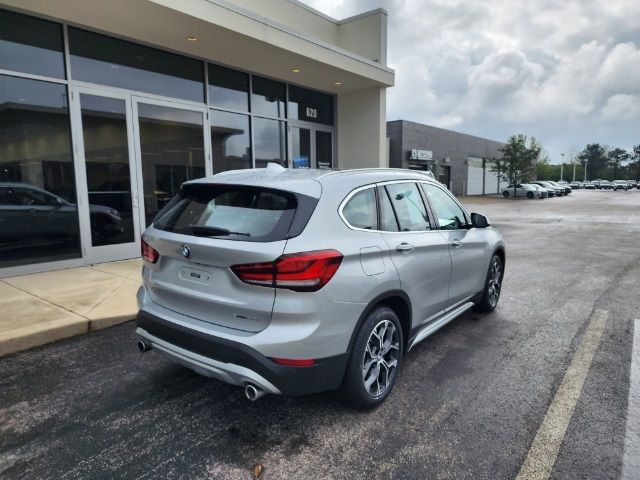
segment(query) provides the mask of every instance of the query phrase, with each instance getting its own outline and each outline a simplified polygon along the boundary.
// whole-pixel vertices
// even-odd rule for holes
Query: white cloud
[[[507,0],[305,0],[312,6],[332,16],[340,18],[382,6],[388,11],[389,65],[396,70],[396,86],[388,90],[388,119],[402,118],[501,140],[518,131],[540,139],[554,159],[558,160],[560,152],[597,142],[629,148],[640,141],[640,120],[638,102],[640,95],[640,0],[532,0],[526,3]]]
[[[617,94],[610,97],[605,105],[602,109],[602,117],[605,121],[612,122],[640,121],[640,95]]]

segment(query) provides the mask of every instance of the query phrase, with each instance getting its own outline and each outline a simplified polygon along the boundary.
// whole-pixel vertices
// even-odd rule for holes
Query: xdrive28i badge
[[[180,252],[185,258],[189,258],[191,253],[190,249],[186,244],[182,244],[179,249]]]

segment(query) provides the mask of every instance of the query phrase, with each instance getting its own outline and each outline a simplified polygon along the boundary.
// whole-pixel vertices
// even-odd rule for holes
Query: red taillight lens
[[[141,240],[141,254],[143,259],[148,261],[151,263],[156,263],[159,257],[159,252],[152,247],[146,242],[143,240]]]
[[[340,265],[343,257],[340,252],[333,250],[316,251],[284,255],[272,263],[263,263],[236,265],[230,268],[239,279],[248,284],[288,289],[301,292],[312,292],[320,290],[333,277]]]
[[[277,364],[285,366],[294,366],[298,367],[311,366],[315,364],[314,359],[295,359],[275,358],[271,359]]]

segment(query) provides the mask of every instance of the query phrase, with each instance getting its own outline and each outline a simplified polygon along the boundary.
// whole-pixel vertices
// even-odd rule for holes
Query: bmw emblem
[[[182,244],[180,247],[180,252],[185,258],[189,258],[191,253],[190,249],[186,244]]]

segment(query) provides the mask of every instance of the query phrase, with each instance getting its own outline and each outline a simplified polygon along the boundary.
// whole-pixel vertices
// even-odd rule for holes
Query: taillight
[[[340,252],[333,250],[317,251],[282,255],[275,262],[235,265],[230,268],[238,278],[248,284],[288,289],[301,292],[313,292],[319,290],[330,281],[339,267],[343,258]]]
[[[141,243],[141,252],[142,258],[152,263],[156,263],[159,257],[159,252],[152,247],[146,242],[142,238]]]

